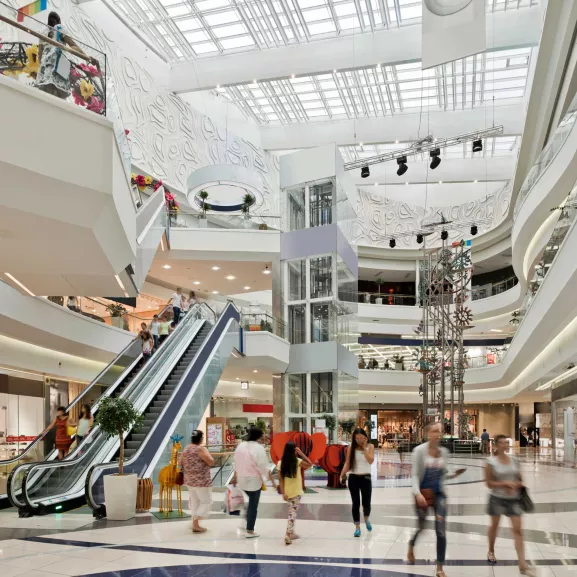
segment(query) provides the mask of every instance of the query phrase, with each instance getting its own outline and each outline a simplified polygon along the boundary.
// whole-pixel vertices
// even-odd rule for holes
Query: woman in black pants
[[[360,507],[362,499],[363,511],[366,527],[369,532],[372,531],[372,526],[369,520],[371,509],[371,497],[372,491],[371,470],[371,466],[374,461],[374,446],[368,442],[368,438],[365,430],[361,428],[357,428],[353,433],[353,440],[347,452],[347,456],[345,465],[341,474],[342,482],[349,472],[348,487],[351,495],[352,503],[352,513],[355,526],[354,537],[361,537],[360,520]]]

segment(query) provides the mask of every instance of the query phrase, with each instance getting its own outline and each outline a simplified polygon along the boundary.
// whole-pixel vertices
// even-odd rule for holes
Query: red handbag
[[[183,471],[178,471],[175,480],[175,485],[180,486],[184,485],[184,475]]]

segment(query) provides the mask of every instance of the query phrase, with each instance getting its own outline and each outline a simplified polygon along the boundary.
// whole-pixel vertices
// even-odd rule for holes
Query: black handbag
[[[534,504],[528,493],[527,489],[524,485],[520,490],[519,499],[519,504],[522,510],[526,513],[532,513],[535,508]]]

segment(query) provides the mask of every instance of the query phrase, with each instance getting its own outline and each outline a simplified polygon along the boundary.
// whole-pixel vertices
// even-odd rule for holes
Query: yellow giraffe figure
[[[159,511],[164,512],[166,517],[173,511],[172,502],[172,492],[174,487],[176,487],[176,493],[178,509],[178,515],[183,517],[182,500],[182,495],[181,486],[176,484],[176,478],[178,471],[178,463],[179,451],[183,450],[180,441],[183,437],[179,435],[174,435],[170,437],[173,442],[170,461],[169,464],[162,468],[159,473],[158,480],[160,485],[159,504]]]

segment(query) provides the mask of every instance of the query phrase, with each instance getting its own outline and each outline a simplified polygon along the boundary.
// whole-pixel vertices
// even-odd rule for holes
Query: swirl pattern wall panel
[[[478,223],[478,235],[494,228],[507,217],[511,196],[511,188],[507,185],[499,191],[487,197],[459,205],[428,208],[410,205],[402,202],[391,200],[380,194],[374,194],[360,187],[356,222],[354,226],[353,237],[356,243],[362,246],[387,247],[390,236],[400,235],[422,227],[425,223],[438,222],[441,214],[448,220],[459,220],[474,221],[478,219],[489,219],[485,224]],[[397,247],[402,248],[419,248],[414,235],[397,238]],[[441,246],[440,230],[427,237],[427,246]],[[458,230],[451,230],[449,225],[449,240],[453,241],[462,239],[463,233]]]
[[[197,168],[212,164],[227,164],[240,165],[256,172],[262,179],[263,204],[257,209],[258,214],[279,214],[279,161],[277,156],[264,151],[250,142],[231,133],[215,123],[211,118],[197,111],[177,95],[157,84],[154,77],[143,67],[144,60],[139,62],[123,53],[121,46],[93,21],[81,7],[67,0],[51,0],[50,7],[57,10],[71,35],[106,53],[108,66],[111,71],[120,114],[125,128],[130,131],[129,142],[133,165],[185,193],[187,177]]]

